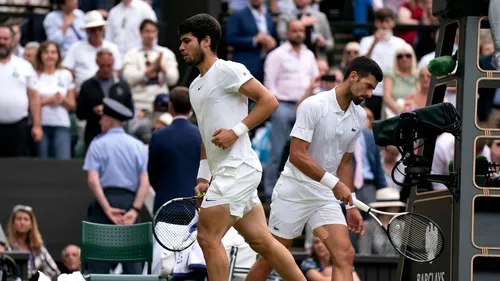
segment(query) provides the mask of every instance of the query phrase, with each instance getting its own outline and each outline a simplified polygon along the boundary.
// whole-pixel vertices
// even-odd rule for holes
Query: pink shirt
[[[264,79],[264,85],[275,95],[278,100],[285,101],[291,101],[296,102],[301,98],[314,77],[319,76],[319,72],[314,54],[303,44],[298,54],[294,51],[291,44],[287,41],[277,48],[268,54],[265,62],[264,69],[265,76]]]

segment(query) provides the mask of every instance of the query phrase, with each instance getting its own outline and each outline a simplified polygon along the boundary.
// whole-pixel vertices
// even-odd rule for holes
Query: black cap
[[[116,119],[120,121],[125,121],[130,120],[133,116],[133,112],[125,106],[119,102],[113,99],[109,98],[104,98],[103,103],[104,105],[103,110],[103,114],[111,117]]]

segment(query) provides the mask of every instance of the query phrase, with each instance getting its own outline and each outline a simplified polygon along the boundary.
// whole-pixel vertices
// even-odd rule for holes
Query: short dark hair
[[[179,27],[178,31],[180,36],[190,33],[199,40],[197,41],[201,42],[206,36],[210,37],[211,41],[210,49],[216,54],[219,43],[221,39],[221,27],[218,21],[212,16],[203,12],[202,14],[198,14],[182,21]]]
[[[381,82],[383,79],[383,73],[379,65],[372,59],[365,56],[361,56],[352,60],[347,67],[345,71],[344,78],[344,82],[348,79],[350,74],[354,71],[357,73],[359,78],[363,78],[371,74],[375,77],[378,82]]]
[[[153,25],[157,30],[158,28],[158,26],[156,22],[150,19],[146,19],[142,21],[140,25],[140,31],[141,33],[148,23],[149,25]]]
[[[11,35],[11,38],[15,37],[13,36],[15,35],[13,30],[11,26],[6,24],[0,24],[0,28],[5,28],[9,30]]]
[[[392,9],[388,8],[380,8],[382,9],[378,9],[375,14],[375,20],[383,21],[387,19],[389,19],[394,20],[395,16],[395,14]]]
[[[172,89],[170,93],[170,101],[176,113],[183,114],[188,114],[191,110],[191,105],[189,97],[189,89],[185,87],[181,86],[177,86]]]

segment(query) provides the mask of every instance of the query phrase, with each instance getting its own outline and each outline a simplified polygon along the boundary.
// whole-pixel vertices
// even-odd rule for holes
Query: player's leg
[[[261,254],[247,275],[245,280],[248,281],[265,281],[271,273],[273,269],[271,265]],[[291,247],[293,240],[291,239],[284,239],[273,235],[274,238],[279,242],[286,248],[288,249]]]
[[[355,251],[352,245],[346,223],[345,218],[340,205],[335,202],[331,202],[318,207],[316,211],[311,217],[309,222],[314,230],[315,235],[321,239],[328,249],[332,257],[333,261],[332,280],[352,281],[353,276],[352,271],[355,253]]]
[[[292,255],[289,250],[272,236],[267,227],[264,210],[261,204],[257,204],[242,218],[234,224],[235,229],[244,237],[254,251],[255,251],[268,262],[271,267],[275,269],[282,278],[287,281],[305,281],[306,279],[297,265]],[[252,273],[255,279],[248,276],[246,280],[258,281],[267,279],[267,275],[262,279],[265,272],[258,267],[256,274]],[[270,274],[269,267],[266,268],[262,261],[256,266],[262,266],[263,269],[267,269]]]
[[[201,209],[198,221],[198,242],[203,252],[204,258],[206,263],[208,275],[210,280],[227,280],[229,273],[229,263],[226,252],[221,240],[235,220],[230,214],[227,205],[217,205]]]

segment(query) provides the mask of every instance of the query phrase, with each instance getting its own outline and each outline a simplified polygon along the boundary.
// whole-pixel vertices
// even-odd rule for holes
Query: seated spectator
[[[400,189],[402,188],[396,183],[392,177],[392,172],[397,162],[401,157],[401,155],[396,146],[387,146],[382,151],[382,157],[385,174],[386,181],[388,186]],[[405,176],[400,171],[404,171],[404,167],[403,164],[399,164],[398,168],[399,170],[395,170],[394,175],[396,182],[403,183]]]
[[[402,113],[404,109],[404,99],[416,90],[418,76],[416,59],[414,51],[412,46],[406,43],[396,49],[392,70],[388,71],[384,73],[383,98],[384,106],[383,104],[384,111],[382,115],[382,119],[389,118]]]
[[[38,42],[32,41],[33,42],[29,42],[25,45],[23,54],[23,58],[32,64],[33,67],[36,68],[36,55],[38,51],[38,49],[40,45]]]
[[[62,254],[62,262],[66,269],[67,270],[63,273],[68,273],[70,274],[81,270],[81,264],[80,255],[81,251],[80,247],[79,247],[75,245],[68,245],[63,249]]]
[[[23,251],[28,252],[30,256],[28,262],[28,278],[40,271],[47,275],[52,279],[55,279],[60,273],[59,269],[46,248],[43,243],[42,237],[39,230],[36,218],[31,207],[21,205],[17,205],[13,208],[7,228],[7,238],[10,248],[14,251]]]
[[[96,135],[101,134],[101,125],[99,124],[103,111],[103,101],[104,97],[108,97],[118,101],[134,112],[134,107],[130,90],[128,84],[113,71],[114,61],[114,54],[110,49],[104,48],[98,51],[96,55],[96,62],[98,69],[94,77],[87,80],[82,84],[79,95],[77,99],[76,115],[81,120],[86,120],[84,139],[85,144],[87,148]]]
[[[78,2],[75,0],[56,0],[57,10],[50,12],[45,18],[43,24],[48,40],[56,42],[60,48],[63,56],[67,53],[71,46],[78,41],[87,39],[87,34],[82,30],[85,24],[85,14],[78,7]]]
[[[359,56],[360,48],[360,46],[358,42],[348,42],[345,46],[343,53],[342,58],[340,65],[340,69],[345,72],[345,69],[353,59]]]
[[[92,11],[85,14],[85,23],[84,28],[87,34],[87,40],[82,40],[75,43],[71,46],[64,58],[62,65],[74,73],[75,77],[77,91],[79,90],[83,82],[94,76],[98,69],[95,58],[98,50],[104,47],[113,53],[114,61],[113,69],[117,72],[121,70],[122,66],[122,57],[117,45],[104,39],[104,27],[107,23],[103,18],[100,12],[96,11]]]
[[[327,248],[324,244],[318,237],[314,237],[313,240],[312,251],[308,258],[303,261],[302,262],[300,267],[308,281],[328,281],[332,280],[332,276],[333,262],[331,255]],[[352,281],[361,281],[353,266],[352,278],[353,277]]]
[[[398,24],[409,25],[420,25],[424,15],[424,8],[426,4],[426,0],[408,0],[403,3],[399,9],[397,13]],[[409,44],[413,46],[418,36],[418,30],[411,30],[409,31],[399,32],[395,34],[397,36],[403,39]]]
[[[325,14],[310,7],[310,0],[294,0],[295,4],[295,9],[292,13],[282,14],[280,15],[277,27],[278,38],[283,42],[287,40],[287,27],[290,20],[295,19],[300,20],[305,28],[305,37],[304,44],[318,56],[326,56],[326,52],[333,50],[334,44],[334,40],[328,20]]]
[[[69,112],[73,111],[76,107],[75,92],[75,87],[72,75],[68,70],[61,67],[61,56],[59,47],[57,43],[51,41],[47,41],[41,44],[37,54],[37,70],[39,77],[38,89],[41,100],[42,111],[41,114],[41,121],[44,134],[42,141],[38,143],[38,153],[40,158],[71,159],[71,137]]]
[[[390,242],[389,239],[384,231],[374,219],[368,219],[365,223],[365,233],[359,237],[359,254],[364,255],[398,255],[397,251]],[[400,201],[400,193],[398,189],[390,187],[386,187],[378,190],[376,194],[376,202],[369,204],[369,206],[378,210],[388,212],[401,212],[401,209],[407,205]],[[392,216],[387,215],[377,214],[378,219],[382,222],[383,225],[386,229]]]
[[[324,75],[320,75],[313,78],[309,86],[306,90],[301,98],[297,103],[295,107],[295,112],[299,105],[307,98],[320,92],[332,90],[334,88],[343,81],[344,77],[344,73],[338,68],[330,68]]]
[[[130,50],[125,56],[123,73],[131,89],[136,112],[135,118],[130,122],[129,131],[131,134],[135,135],[145,143],[149,143],[151,137],[152,127],[153,102],[158,94],[169,94],[169,87],[177,83],[179,76],[178,65],[175,55],[172,51],[165,47],[160,46],[155,43],[158,33],[158,27],[156,22],[146,19],[140,26],[140,32],[142,39],[142,46]]]
[[[405,103],[403,111],[407,112],[415,110],[426,106],[429,89],[430,85],[431,75],[427,67],[420,68],[417,84],[417,88],[416,92],[409,95],[404,99]]]
[[[141,36],[139,32],[140,31],[139,27],[145,19],[149,19],[155,22],[157,21],[156,15],[151,6],[144,1],[140,0],[120,0],[122,1],[112,8],[109,13],[107,19],[109,24],[106,30],[106,40],[114,43],[119,47],[120,51],[123,56],[130,50],[141,45]]]
[[[12,18],[6,21],[6,25],[10,26],[14,34],[13,41],[13,45],[12,54],[16,55],[18,57],[22,58],[23,56],[24,49],[20,43],[21,42],[22,34],[22,30],[21,32],[22,27],[25,23],[25,19],[20,19]]]

